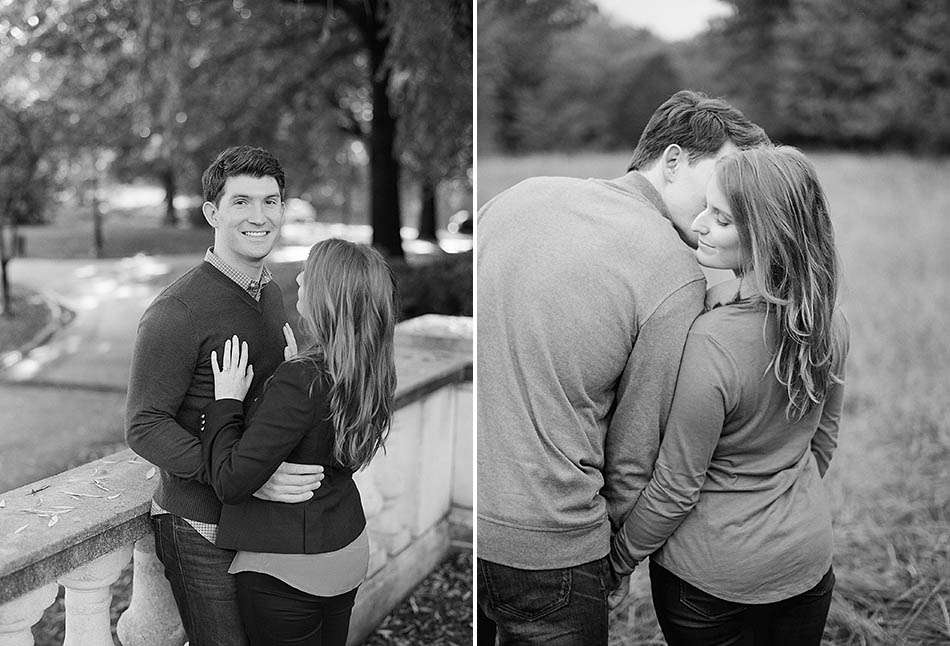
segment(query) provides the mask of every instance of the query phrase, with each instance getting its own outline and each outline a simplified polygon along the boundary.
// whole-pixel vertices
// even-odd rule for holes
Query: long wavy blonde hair
[[[757,291],[778,323],[778,335],[769,367],[786,390],[789,399],[785,415],[800,419],[814,406],[823,402],[832,383],[841,381],[832,370],[838,363],[839,347],[834,319],[839,278],[839,264],[827,202],[813,166],[799,150],[785,146],[746,149],[723,157],[716,165],[716,177],[733,213],[747,264],[754,268]]]
[[[395,286],[392,272],[381,254],[370,247],[338,239],[328,239],[315,244],[311,249],[304,267],[302,317],[305,326],[314,339],[314,345],[300,354],[300,359],[316,361],[323,366],[329,379],[330,417],[335,433],[333,455],[339,463],[353,470],[364,467],[385,443],[393,415],[396,378],[394,359]]]

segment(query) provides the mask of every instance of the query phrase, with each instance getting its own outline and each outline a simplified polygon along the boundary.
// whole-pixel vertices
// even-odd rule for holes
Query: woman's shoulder
[[[313,384],[322,384],[325,380],[326,371],[322,360],[318,357],[307,355],[299,355],[281,363],[274,372],[271,381],[272,385],[284,384],[310,390]]]

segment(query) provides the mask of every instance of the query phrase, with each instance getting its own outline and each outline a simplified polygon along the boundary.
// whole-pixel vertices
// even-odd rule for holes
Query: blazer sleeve
[[[315,427],[315,408],[309,394],[308,372],[300,362],[288,362],[280,365],[263,393],[261,402],[246,426],[241,402],[234,399],[215,400],[205,408],[202,427],[202,445],[211,485],[221,501],[226,504],[235,504],[250,496],[264,484],[310,430]]]
[[[707,471],[720,438],[726,414],[734,407],[738,381],[735,361],[713,338],[705,334],[690,333],[684,352],[683,361],[677,382],[668,424],[651,478],[619,531],[612,536],[610,560],[615,573],[625,575],[632,571],[637,563],[663,545],[698,502]]]

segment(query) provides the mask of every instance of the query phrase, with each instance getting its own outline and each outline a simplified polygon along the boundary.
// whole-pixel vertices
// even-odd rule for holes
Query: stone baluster
[[[59,583],[65,587],[66,631],[64,646],[112,646],[113,642],[110,627],[111,584],[117,580],[132,554],[132,545],[128,544],[115,551],[99,557],[59,578]]]
[[[21,596],[0,606],[0,646],[33,646],[34,642],[31,627],[41,619],[44,612],[55,600],[59,587],[54,583],[50,583]]]
[[[133,570],[132,593],[129,607],[120,617],[117,624],[117,634],[123,646],[182,646],[187,640],[168,580],[164,577],[164,567],[156,556],[154,537],[150,532],[136,542],[133,555]]]

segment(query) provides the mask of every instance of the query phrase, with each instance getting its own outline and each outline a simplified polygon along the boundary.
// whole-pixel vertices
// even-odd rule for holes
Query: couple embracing
[[[648,556],[653,600],[660,626],[669,645],[819,645],[833,590],[831,517],[822,483],[836,444],[849,332],[836,304],[838,266],[826,200],[812,164],[797,149],[772,146],[763,130],[726,102],[683,90],[660,105],[644,129],[626,174],[613,180],[534,177],[498,195],[483,207],[478,220],[478,627],[480,644],[606,645],[610,594],[626,585],[625,578]],[[733,271],[735,278],[707,290],[700,266]]]
[[[145,311],[136,336],[128,395],[126,436],[131,449],[160,468],[161,478],[150,510],[157,555],[162,563],[191,646],[304,644],[345,645],[355,594],[366,573],[369,555],[363,508],[351,474],[369,462],[386,438],[394,405],[394,284],[390,269],[376,250],[341,240],[326,240],[313,246],[298,278],[297,310],[314,343],[299,352],[286,316],[281,291],[263,263],[275,245],[284,217],[284,173],[278,160],[264,149],[241,146],[224,150],[203,173],[204,215],[214,230],[214,242],[201,263],[165,289]]]

